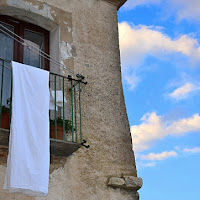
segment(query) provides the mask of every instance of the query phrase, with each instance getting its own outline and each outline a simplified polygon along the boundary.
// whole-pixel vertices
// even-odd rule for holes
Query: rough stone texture
[[[9,194],[2,190],[5,173],[5,164],[0,163],[0,200],[15,199],[26,200],[30,199],[57,200],[123,200],[138,200],[138,193],[134,191],[130,191],[122,189],[115,189],[107,186],[108,177],[137,176],[134,154],[132,150],[130,131],[124,100],[121,81],[121,75],[118,32],[117,6],[101,0],[45,0],[26,0],[2,0],[0,3],[0,14],[7,14],[39,25],[51,31],[59,27],[60,31],[60,42],[64,41],[66,44],[66,52],[72,51],[69,57],[65,57],[61,61],[71,68],[85,76],[88,85],[82,87],[82,125],[83,138],[87,139],[90,149],[81,148],[71,156],[63,159],[58,159],[56,164],[52,162],[51,169],[49,191],[48,196],[43,198],[36,198],[28,197],[18,194]],[[59,52],[59,56],[64,55]],[[71,95],[68,92],[67,97]],[[63,72],[68,72],[64,69]]]
[[[8,146],[0,145],[0,164],[6,166],[7,160],[8,150]]]
[[[125,180],[122,178],[115,177],[111,177],[110,179],[109,177],[108,186],[109,186],[121,188],[124,188],[125,186]]]
[[[110,186],[116,188],[122,188],[124,189],[137,191],[138,190],[142,187],[143,182],[141,178],[132,176],[125,176],[120,178],[118,177],[110,177],[108,181],[108,186]]]
[[[7,130],[1,129],[0,132],[0,145],[8,146],[9,140],[9,131]]]

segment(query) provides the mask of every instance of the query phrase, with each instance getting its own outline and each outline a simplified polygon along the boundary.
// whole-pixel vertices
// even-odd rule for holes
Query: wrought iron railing
[[[72,142],[76,143],[80,143],[84,142],[82,134],[82,128],[81,105],[81,83],[88,84],[83,81],[83,77],[81,75],[77,75],[76,80],[70,76],[64,76],[50,72],[50,95],[54,103],[54,108],[50,112],[50,137],[59,140]],[[12,111],[12,72],[11,61],[0,58],[0,92],[1,90],[0,97],[0,128],[9,130],[10,126]],[[69,99],[69,102],[65,101]]]

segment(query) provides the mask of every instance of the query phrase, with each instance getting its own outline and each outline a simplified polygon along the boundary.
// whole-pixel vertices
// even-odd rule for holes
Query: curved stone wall
[[[42,198],[27,197],[19,194],[9,194],[2,190],[2,186],[4,181],[5,167],[5,163],[0,163],[0,199],[34,199],[59,200],[63,199],[78,200],[121,200],[138,199],[138,195],[136,190],[127,190],[123,188],[112,188],[107,185],[110,177],[137,176],[134,154],[132,150],[130,131],[124,100],[121,79],[121,74],[118,32],[117,7],[104,1],[90,0],[45,0],[45,4],[43,0],[4,0],[0,2],[0,14],[4,14],[23,19],[41,26],[50,31],[50,35],[57,29],[57,35],[51,39],[57,39],[57,45],[51,44],[51,54],[56,55],[58,59],[73,70],[82,74],[88,83],[86,86],[82,86],[82,104],[83,138],[87,139],[88,144],[90,145],[90,149],[81,148],[71,156],[66,158],[52,158],[49,191],[48,197]],[[58,50],[57,55],[53,49],[55,46]],[[51,71],[55,67],[51,65]],[[8,8],[6,12],[4,8]],[[27,15],[25,19],[23,15]]]

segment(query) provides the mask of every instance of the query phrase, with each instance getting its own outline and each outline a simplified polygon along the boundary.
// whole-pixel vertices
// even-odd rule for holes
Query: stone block
[[[108,186],[110,186],[120,188],[124,188],[125,184],[125,182],[123,178],[114,177],[110,177],[108,182]]]
[[[127,189],[138,190],[142,187],[143,183],[142,178],[138,177],[130,176],[124,176],[125,184]]]
[[[142,187],[143,183],[142,178],[131,176],[126,176],[122,177],[113,177],[109,178],[108,185],[109,186],[117,188],[122,188],[128,190],[136,191],[140,189]]]

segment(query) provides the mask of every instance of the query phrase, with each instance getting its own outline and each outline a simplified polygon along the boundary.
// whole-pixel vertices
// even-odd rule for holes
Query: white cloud
[[[196,91],[200,90],[200,87],[191,83],[187,82],[189,83],[186,83],[182,86],[176,89],[171,93],[170,92],[169,96],[176,99],[177,100],[184,99],[188,97],[188,95],[191,95],[191,93]]]
[[[162,7],[162,8],[166,9],[169,14],[170,12],[170,16],[175,10],[175,15],[176,15],[178,20],[188,19],[191,20],[200,21],[200,1],[198,0],[129,0],[124,4],[123,8],[126,10],[128,10],[136,8],[138,6],[143,6],[156,5],[160,4]],[[165,13],[167,12],[163,12],[161,13]]]
[[[179,53],[195,61],[200,61],[200,46],[197,40],[188,36],[189,35],[183,35],[176,39],[173,39],[168,36],[160,31],[157,27],[151,27],[139,25],[137,26],[132,26],[125,22],[119,23],[119,35],[120,47],[122,63],[122,67],[137,67],[143,61],[145,57],[149,56],[153,56],[161,60],[163,55],[168,55],[174,53]]]
[[[137,6],[144,5],[155,4],[159,4],[160,2],[160,0],[129,0],[124,4],[123,8],[128,9],[133,9]]]
[[[149,162],[147,163],[139,161],[138,163],[137,161],[137,169],[139,167],[140,168],[153,167],[157,164],[154,162]]]
[[[175,150],[180,151],[180,147],[179,146],[175,146],[174,148]]]
[[[198,113],[194,115],[189,118],[185,118],[177,120],[170,122],[163,117],[164,116],[159,116],[154,112],[152,113],[148,113],[146,114],[141,118],[142,122],[140,125],[135,125],[131,127],[131,131],[133,146],[134,151],[138,152],[141,151],[149,149],[153,143],[157,141],[162,139],[168,135],[175,135],[180,136],[190,132],[196,132],[200,131],[200,117]]]
[[[131,90],[135,89],[135,88],[140,81],[140,78],[136,76],[136,74],[135,73],[131,73],[129,74],[126,72],[124,72],[124,78],[126,82],[127,85],[129,85]]]
[[[200,1],[198,0],[169,0],[170,6],[176,10],[177,14],[177,18],[180,20],[184,19],[188,19],[200,21]]]
[[[161,153],[150,153],[147,155],[141,155],[140,158],[142,160],[152,160],[150,161],[157,160],[162,160],[172,157],[176,157],[177,155],[178,154],[174,151],[171,151],[167,152],[165,151]]]
[[[189,149],[187,148],[183,149],[183,152],[196,153],[200,152],[200,147],[196,147]]]
[[[142,79],[137,75],[137,69],[144,64],[145,58],[151,56],[157,59],[163,59],[171,61],[172,57],[177,54],[181,54],[187,58],[192,62],[195,63],[200,61],[200,45],[197,40],[187,35],[182,35],[178,38],[174,39],[161,32],[162,27],[148,26],[139,25],[137,26],[131,25],[125,22],[121,22],[123,23],[119,23],[119,37],[121,56],[122,69],[123,75],[126,75],[125,79],[127,83],[133,88],[137,85],[138,79]],[[129,71],[134,71],[134,75],[130,76]]]

